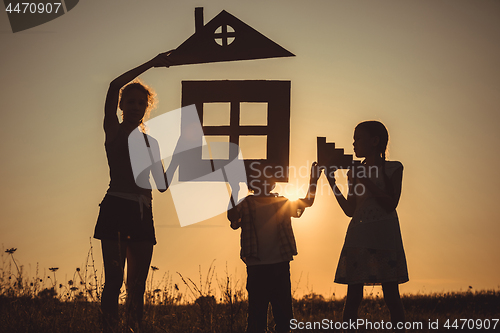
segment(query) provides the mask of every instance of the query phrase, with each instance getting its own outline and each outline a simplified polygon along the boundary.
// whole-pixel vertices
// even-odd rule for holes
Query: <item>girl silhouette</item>
[[[363,288],[364,284],[375,285],[382,285],[385,302],[390,311],[393,328],[398,329],[397,323],[404,323],[405,315],[399,292],[398,284],[408,281],[407,266],[396,208],[401,194],[403,165],[397,161],[386,161],[385,155],[389,136],[386,128],[380,121],[366,121],[357,125],[354,132],[354,151],[357,157],[365,157],[362,165],[348,171],[349,193],[346,199],[337,187],[333,173],[325,173],[339,204],[346,215],[352,218],[347,231],[343,248],[341,252],[335,278],[336,283],[347,284],[348,288],[343,317],[343,322],[356,321],[359,306],[363,297]]]
[[[103,332],[115,332],[119,327],[118,308],[118,300],[123,280],[125,260],[127,263],[127,288],[126,315],[128,328],[135,332],[140,327],[143,311],[143,296],[154,244],[156,244],[151,205],[152,197],[151,189],[138,186],[134,177],[129,154],[128,139],[131,132],[140,128],[144,131],[144,121],[154,104],[154,93],[150,88],[138,81],[125,85],[147,70],[153,67],[167,67],[171,65],[168,56],[170,52],[166,52],[139,66],[123,74],[111,82],[106,96],[104,120],[105,147],[110,173],[110,186],[100,205],[100,210],[95,229],[94,237],[101,240],[105,274],[105,282],[101,301]],[[161,162],[153,165],[139,176],[149,181],[150,171],[159,190],[164,193],[168,186]],[[143,133],[148,148],[159,154],[157,141]],[[117,114],[118,106],[123,113],[123,120],[120,124]]]

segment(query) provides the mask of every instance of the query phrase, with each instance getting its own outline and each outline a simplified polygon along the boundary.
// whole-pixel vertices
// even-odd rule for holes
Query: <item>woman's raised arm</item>
[[[162,53],[145,63],[137,67],[130,70],[116,78],[110,83],[106,98],[105,106],[104,123],[103,125],[106,136],[106,140],[114,138],[118,132],[119,124],[117,113],[119,98],[119,93],[121,88],[141,74],[153,67],[168,67],[172,64],[168,57],[172,51],[167,51],[169,52]]]

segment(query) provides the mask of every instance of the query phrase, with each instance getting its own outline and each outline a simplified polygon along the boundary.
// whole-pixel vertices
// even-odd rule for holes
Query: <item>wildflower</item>
[[[60,268],[57,267],[53,267],[49,268],[50,271],[55,272]]]
[[[59,284],[59,288],[62,288],[64,286],[61,284]]]
[[[157,293],[161,292],[161,289],[156,289],[152,292]]]
[[[68,283],[68,285],[72,286],[73,285],[73,281],[71,280],[69,280]]]
[[[8,249],[4,252],[7,253],[12,254],[18,249],[16,248],[11,248],[9,249]]]
[[[179,289],[177,284],[174,285],[175,290],[177,290],[178,292]]]
[[[79,272],[80,272],[80,268],[76,268],[76,271]]]
[[[71,287],[70,289],[71,291],[75,291],[79,289],[76,287]]]

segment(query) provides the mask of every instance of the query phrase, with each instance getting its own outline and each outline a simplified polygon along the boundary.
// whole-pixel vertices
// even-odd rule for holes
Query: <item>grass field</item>
[[[14,258],[15,248],[3,252],[0,276],[0,332],[45,332],[49,333],[70,332],[100,332],[100,296],[103,280],[93,265],[92,253],[90,250],[86,267],[76,269],[71,280],[58,283],[56,266],[49,268],[49,274],[41,276],[37,271],[34,277],[27,277]],[[227,273],[219,280],[212,265],[206,274],[200,273],[199,281],[195,282],[179,274],[183,284],[180,286],[172,282],[172,276],[167,273],[158,281],[159,270],[152,265],[145,297],[144,332],[170,332],[174,333],[205,332],[221,333],[244,332],[246,325],[247,301],[243,283]],[[500,332],[500,290],[475,291],[471,289],[465,292],[403,295],[403,300],[409,332],[460,332],[468,328],[492,332]],[[322,296],[312,293],[294,301],[294,312],[295,320],[292,332],[341,332],[337,329],[341,322],[344,299],[326,299]],[[389,332],[381,323],[390,321],[389,314],[383,300],[377,295],[370,295],[364,299],[359,312],[359,318],[365,320],[360,331]],[[123,332],[125,327],[118,327],[116,332]]]

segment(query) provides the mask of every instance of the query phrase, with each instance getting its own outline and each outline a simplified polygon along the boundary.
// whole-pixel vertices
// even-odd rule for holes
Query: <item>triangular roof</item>
[[[207,24],[199,27],[195,33],[170,54],[170,59],[176,65],[245,60],[296,56],[237,18],[224,10],[223,10]],[[235,32],[230,32],[232,28]]]

